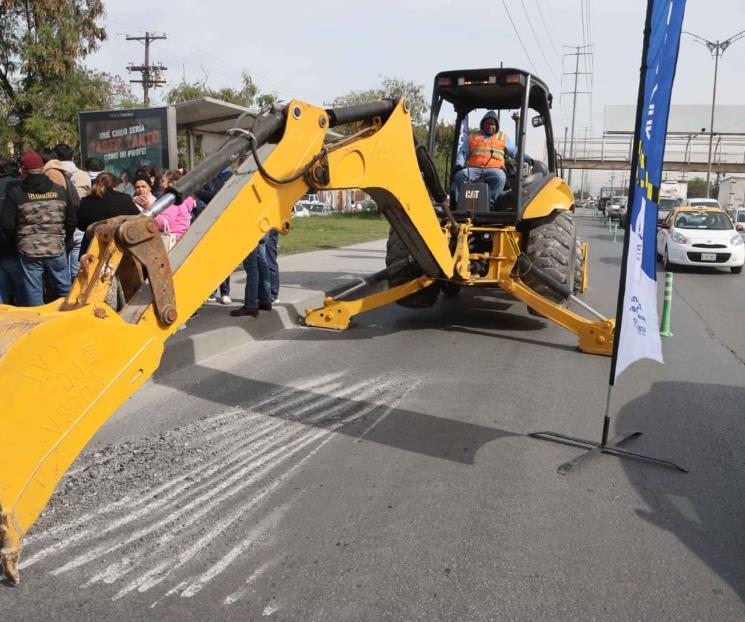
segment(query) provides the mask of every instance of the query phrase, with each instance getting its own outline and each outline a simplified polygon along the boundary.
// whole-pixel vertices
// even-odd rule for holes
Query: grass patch
[[[285,236],[280,236],[280,253],[284,255],[315,250],[334,248],[374,240],[388,238],[389,226],[388,220],[377,214],[359,213],[345,214],[341,213],[324,216],[313,216],[302,218],[296,218],[292,220],[289,234]]]

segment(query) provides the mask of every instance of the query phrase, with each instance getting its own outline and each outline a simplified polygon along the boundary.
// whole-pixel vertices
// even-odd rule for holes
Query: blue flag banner
[[[629,229],[625,245],[617,321],[620,325],[616,335],[616,348],[613,365],[614,373],[611,377],[613,382],[629,365],[644,357],[663,363],[657,308],[656,257],[656,228],[660,185],[661,181],[670,103],[676,67],[686,0],[649,0],[648,9],[646,47],[643,57],[646,69],[642,72],[643,89],[637,112],[637,142],[636,167],[629,216]]]

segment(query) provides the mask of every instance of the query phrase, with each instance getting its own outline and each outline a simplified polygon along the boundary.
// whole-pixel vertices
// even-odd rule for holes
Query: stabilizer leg
[[[393,303],[431,285],[435,280],[427,276],[422,276],[403,284],[362,298],[349,301],[338,300],[332,297],[327,297],[322,307],[315,309],[306,309],[305,324],[309,326],[341,330],[345,330],[349,325],[352,318],[357,315],[385,305]]]

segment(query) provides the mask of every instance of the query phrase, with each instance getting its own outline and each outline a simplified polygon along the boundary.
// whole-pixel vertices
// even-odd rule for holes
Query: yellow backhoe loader
[[[4,572],[11,583],[19,583],[18,565],[23,537],[43,510],[60,479],[97,430],[157,370],[165,342],[270,229],[289,233],[293,204],[308,191],[361,188],[371,195],[391,225],[386,268],[363,283],[328,296],[322,308],[307,311],[306,324],[344,330],[355,315],[394,301],[412,307],[432,305],[441,293],[450,297],[463,287],[499,287],[524,302],[535,312],[577,334],[581,351],[607,355],[611,353],[615,325],[573,296],[584,288],[587,248],[576,240],[572,193],[558,175],[550,118],[551,97],[544,83],[528,73],[510,68],[443,72],[435,80],[428,149],[415,143],[408,101],[401,99],[328,110],[297,101],[256,117],[250,130],[233,129],[220,148],[174,185],[144,214],[94,223],[87,233],[92,241],[68,298],[35,308],[0,307],[0,430],[0,540]],[[532,127],[544,128],[546,162],[535,162],[531,171],[520,165],[508,170],[510,188],[492,212],[467,198],[455,203],[441,185],[433,163],[438,116],[443,102],[451,103],[457,115],[452,143],[454,157],[463,120],[469,111],[484,108],[515,111],[517,162],[523,162],[528,115],[533,111]],[[178,244],[167,254],[153,216],[185,198],[245,153],[248,157]],[[127,304],[118,312],[103,302],[115,276],[119,279]],[[595,317],[591,321],[565,307],[570,298]],[[330,128],[350,126],[350,134],[329,141]],[[479,187],[460,194],[473,198]]]

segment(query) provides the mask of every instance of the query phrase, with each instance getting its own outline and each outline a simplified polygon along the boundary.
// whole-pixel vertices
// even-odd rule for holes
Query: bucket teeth
[[[12,585],[18,585],[20,582],[20,576],[18,570],[18,566],[21,550],[20,542],[13,542],[14,538],[12,537],[10,528],[8,524],[6,515],[0,511],[0,559],[5,576]]]

